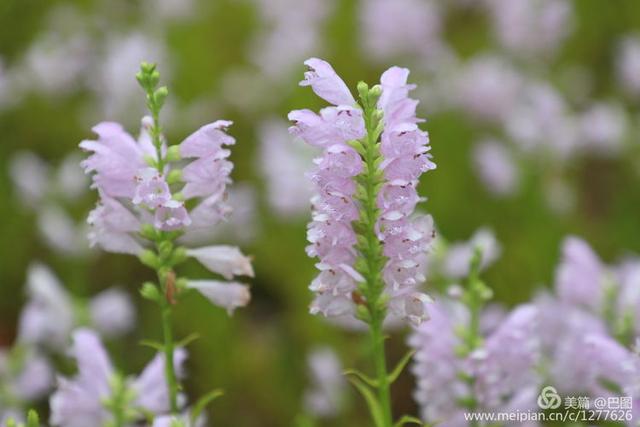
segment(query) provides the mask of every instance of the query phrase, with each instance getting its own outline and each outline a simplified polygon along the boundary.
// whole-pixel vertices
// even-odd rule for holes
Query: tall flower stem
[[[357,248],[361,256],[357,268],[365,280],[360,286],[360,290],[366,299],[366,313],[363,317],[369,324],[372,348],[372,355],[375,366],[378,395],[383,425],[387,427],[392,427],[392,417],[390,391],[384,344],[383,323],[386,316],[386,302],[384,296],[384,282],[382,276],[385,260],[382,244],[379,239],[377,230],[380,211],[377,205],[378,193],[382,183],[382,173],[379,169],[380,154],[378,144],[380,131],[381,114],[375,105],[381,93],[379,85],[369,90],[365,83],[361,83],[358,87],[363,105],[366,134],[357,148],[364,160],[364,171],[357,177],[358,185],[357,197],[361,205],[360,218],[356,225],[359,236]]]
[[[170,409],[173,414],[178,414],[178,409],[177,397],[178,393],[178,384],[173,362],[174,356],[174,346],[172,326],[172,310],[171,306],[167,301],[162,308],[162,319],[164,342],[165,364],[165,375],[169,392],[169,397]]]
[[[156,270],[159,282],[159,286],[162,291],[163,295],[157,300],[161,310],[164,343],[163,347],[165,358],[165,374],[169,397],[170,410],[172,414],[178,414],[179,410],[177,399],[179,386],[174,364],[174,352],[175,346],[172,327],[172,308],[176,287],[176,280],[171,261],[174,251],[173,241],[176,237],[173,233],[157,232],[152,234],[157,248],[156,263]],[[140,71],[136,76],[141,86],[145,91],[147,106],[151,114],[152,122],[149,132],[155,149],[156,157],[154,165],[160,174],[164,174],[166,160],[163,155],[161,129],[159,121],[160,111],[168,94],[168,90],[164,86],[157,88],[159,81],[159,74],[154,64],[143,63]]]
[[[468,326],[463,330],[461,338],[464,346],[459,350],[462,357],[467,357],[481,346],[483,340],[480,328],[480,313],[485,302],[491,298],[492,292],[479,277],[482,258],[482,253],[480,249],[476,248],[470,264],[470,270],[465,289],[462,297],[463,301],[469,310],[470,317]],[[471,392],[469,396],[463,401],[468,411],[475,412],[478,408],[478,403]],[[475,377],[461,374],[466,381],[470,389],[473,389],[475,382]],[[478,425],[477,421],[473,420],[471,424],[474,427]]]

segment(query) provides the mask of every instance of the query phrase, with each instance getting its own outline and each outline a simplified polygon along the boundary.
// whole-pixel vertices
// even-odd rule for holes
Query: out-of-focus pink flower
[[[485,140],[475,145],[472,153],[474,166],[478,176],[489,192],[497,196],[507,196],[513,194],[517,187],[519,179],[519,172],[512,156],[504,144],[493,140]]]
[[[85,427],[89,425],[102,424],[109,421],[111,417],[103,402],[112,396],[111,382],[116,374],[108,355],[98,337],[92,330],[80,329],[75,332],[71,352],[78,365],[78,372],[74,378],[59,378],[57,390],[50,398],[51,414],[50,423],[55,426],[74,427]],[[128,385],[135,394],[136,398],[131,404],[131,409],[140,408],[155,414],[162,414],[169,411],[169,401],[164,372],[164,356],[159,354],[149,363],[140,376],[129,381]],[[186,357],[185,349],[178,349],[174,354],[174,362],[178,375],[182,375],[181,366]]]
[[[51,390],[54,382],[54,373],[51,365],[47,358],[34,349],[30,349],[26,351],[11,352],[4,349],[0,349],[0,376],[5,392],[15,400],[17,404],[32,402],[43,397]],[[0,411],[4,411],[7,408],[1,407]],[[0,401],[4,405],[10,402]],[[20,359],[13,360],[16,356]],[[4,412],[0,412],[0,417],[3,413]]]
[[[636,34],[632,34],[624,37],[619,43],[616,60],[616,70],[619,83],[625,90],[636,96],[640,94],[640,36]]]
[[[91,299],[89,306],[89,310],[92,324],[101,335],[106,337],[119,336],[131,330],[135,322],[135,309],[129,296],[123,291],[115,288],[111,288],[101,292]]]
[[[311,383],[304,395],[304,402],[305,406],[310,413],[318,417],[328,417],[335,416],[340,408],[345,390],[346,385],[343,377],[342,366],[336,354],[330,348],[319,348],[314,350],[307,356],[307,362]]]
[[[445,425],[466,425],[463,415],[466,409],[460,402],[473,397],[477,404],[477,410],[485,411],[518,410],[524,411],[534,408],[540,381],[536,369],[540,354],[537,319],[538,311],[534,306],[526,305],[515,308],[504,320],[500,326],[485,339],[484,343],[464,358],[457,350],[462,343],[458,330],[469,323],[469,314],[466,308],[458,302],[442,300],[430,307],[431,319],[418,327],[409,339],[409,343],[416,351],[412,371],[417,381],[417,389],[414,396],[420,407],[423,420],[429,422],[438,420]],[[472,385],[462,380],[463,375],[473,379]]]
[[[377,60],[393,59],[402,56],[412,57],[426,55],[441,44],[440,35],[442,28],[442,13],[437,2],[426,0],[368,0],[360,3],[360,16],[362,23],[361,39],[367,53]]]
[[[267,195],[270,206],[279,214],[285,217],[295,216],[307,210],[313,191],[311,184],[308,180],[301,180],[311,161],[316,150],[312,147],[302,144],[291,144],[291,138],[284,123],[274,120],[269,120],[260,125],[260,146],[259,167],[266,179]],[[273,165],[279,165],[275,169]]]
[[[598,102],[590,106],[581,116],[579,120],[580,136],[580,143],[582,148],[600,155],[614,155],[619,153],[624,144],[628,126],[626,113],[620,105],[616,104],[602,102]]]
[[[66,346],[72,331],[80,323],[77,304],[88,304],[88,320],[95,329],[105,336],[116,336],[128,332],[134,324],[134,310],[131,302],[124,292],[114,289],[107,289],[88,301],[76,301],[65,289],[53,272],[45,265],[34,263],[29,268],[27,274],[27,287],[29,300],[21,314],[18,329],[18,343],[48,347],[54,350],[61,350]]]
[[[572,236],[565,239],[562,246],[562,259],[556,271],[556,290],[559,298],[565,302],[596,309],[603,303],[605,295],[605,287],[608,273],[606,267],[587,243],[582,239]]]
[[[562,43],[572,30],[572,3],[567,0],[511,0],[507,2],[496,0],[490,0],[486,2],[491,14],[494,30],[500,44],[510,50],[513,54],[525,57],[549,56],[559,49]]]
[[[560,160],[565,159],[571,155],[579,143],[578,139],[579,133],[576,121],[569,109],[565,100],[558,91],[547,83],[539,82],[530,82],[522,90],[516,104],[510,106],[504,125],[506,134],[525,152],[532,152],[539,150]]]
[[[61,349],[66,345],[69,334],[74,324],[74,308],[71,298],[52,271],[44,265],[36,263],[29,267],[27,273],[27,289],[29,296],[29,302],[22,311],[19,323],[18,338],[19,342],[30,344],[40,344],[56,349]]]
[[[481,55],[472,58],[459,73],[456,79],[456,94],[457,103],[467,112],[477,118],[493,122],[500,122],[508,116],[516,103],[522,87],[522,78],[511,64],[505,58],[488,55]]]
[[[451,244],[448,248],[446,256],[443,265],[443,269],[446,276],[452,278],[461,278],[467,276],[469,273],[470,264],[476,248],[481,251],[482,257],[480,266],[483,270],[495,262],[500,255],[501,251],[501,247],[494,234],[490,229],[484,228],[479,228],[467,242],[459,242]]]

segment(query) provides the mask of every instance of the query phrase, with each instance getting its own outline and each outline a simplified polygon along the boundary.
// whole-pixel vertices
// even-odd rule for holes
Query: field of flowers
[[[640,1],[631,0],[0,0],[0,361],[0,427],[39,427],[236,427],[565,426],[640,426]]]

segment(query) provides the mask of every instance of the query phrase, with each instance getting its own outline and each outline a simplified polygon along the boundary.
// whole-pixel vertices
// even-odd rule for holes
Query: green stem
[[[378,396],[382,411],[383,416],[384,426],[392,427],[392,415],[391,404],[390,385],[388,379],[384,341],[384,336],[382,328],[382,319],[376,319],[371,321],[370,329],[373,348],[372,352],[375,364],[376,374],[378,385]]]
[[[177,401],[178,391],[178,386],[177,379],[174,367],[174,349],[175,345],[173,340],[172,321],[172,306],[167,302],[162,305],[162,320],[164,340],[165,366],[165,374],[169,395],[170,409],[172,414],[177,415],[178,413],[178,405]]]
[[[393,422],[391,406],[390,391],[387,369],[384,343],[383,324],[386,314],[386,305],[384,299],[384,282],[382,276],[385,259],[383,252],[383,247],[378,238],[376,230],[380,214],[377,204],[378,189],[381,182],[381,176],[378,170],[377,161],[380,157],[376,131],[378,121],[375,116],[377,112],[375,105],[364,101],[364,117],[367,134],[365,139],[361,141],[364,150],[363,157],[365,165],[361,182],[364,192],[360,200],[362,205],[360,221],[362,235],[364,242],[358,247],[365,263],[365,267],[362,273],[365,280],[362,292],[366,298],[369,317],[369,324],[372,343],[372,352],[378,384],[378,398],[382,413],[384,427],[391,427]]]
[[[162,154],[161,130],[160,125],[159,116],[159,112],[158,108],[154,108],[151,110],[152,116],[153,124],[152,128],[150,132],[153,144],[156,150],[157,162],[157,167],[158,171],[162,174],[164,169],[164,160]]]

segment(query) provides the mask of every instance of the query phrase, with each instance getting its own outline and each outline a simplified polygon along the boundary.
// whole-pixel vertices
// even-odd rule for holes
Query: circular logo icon
[[[542,409],[557,409],[561,404],[562,400],[556,389],[552,386],[545,386],[538,397],[537,402],[538,406]]]

